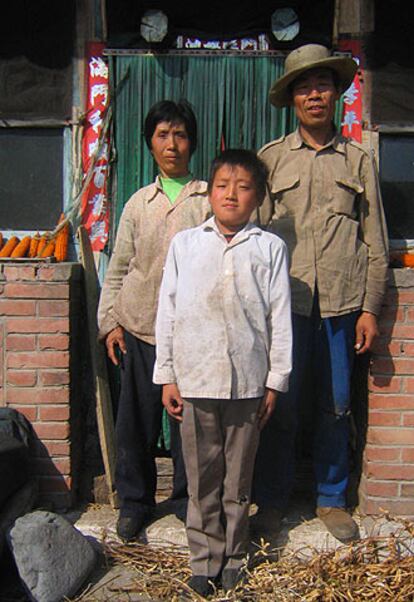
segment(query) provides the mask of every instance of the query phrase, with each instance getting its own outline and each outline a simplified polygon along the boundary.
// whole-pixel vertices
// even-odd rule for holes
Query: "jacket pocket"
[[[299,173],[291,173],[293,174],[278,176],[272,181],[271,190],[271,196],[274,203],[274,217],[278,219],[287,215],[294,213],[296,201],[300,192],[298,190],[300,182],[300,178]]]
[[[359,180],[350,176],[338,176],[334,179],[336,184],[333,193],[333,208],[334,212],[347,215],[355,220],[356,215],[356,205],[355,201],[356,197],[364,191],[364,189]]]

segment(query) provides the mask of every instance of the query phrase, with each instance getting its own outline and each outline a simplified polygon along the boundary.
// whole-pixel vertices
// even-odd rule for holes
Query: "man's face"
[[[335,85],[331,69],[324,69],[317,68],[307,71],[293,82],[292,93],[293,104],[296,114],[301,126],[307,129],[321,130],[331,128],[332,121],[335,109],[335,102],[339,98],[340,94]]]
[[[188,165],[190,157],[190,141],[184,123],[171,123],[163,121],[158,123],[151,139],[151,152],[158,166],[160,172],[163,177],[174,178],[186,176],[188,173]]]
[[[214,178],[209,195],[209,199],[219,230],[224,234],[233,233],[242,227],[248,222],[252,212],[258,205],[258,199],[256,185],[250,172],[240,166],[234,166],[225,164],[217,170]]]

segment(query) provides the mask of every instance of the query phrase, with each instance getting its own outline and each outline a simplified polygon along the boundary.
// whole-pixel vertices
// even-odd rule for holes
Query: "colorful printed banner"
[[[107,185],[109,161],[109,136],[103,132],[104,122],[109,102],[108,69],[102,55],[105,44],[99,43],[89,43],[88,50],[87,98],[86,116],[84,132],[82,143],[82,155],[83,175],[85,190],[83,191],[81,207],[82,224],[87,228],[93,251],[101,251],[107,242],[109,229],[109,216],[107,192]]]
[[[358,142],[362,142],[362,122],[361,71],[360,66],[351,85],[344,93],[344,106],[342,126],[342,134],[347,137],[355,140]],[[339,46],[340,52],[351,52],[354,60],[360,65],[361,49],[361,45],[360,41],[354,40],[341,40]]]

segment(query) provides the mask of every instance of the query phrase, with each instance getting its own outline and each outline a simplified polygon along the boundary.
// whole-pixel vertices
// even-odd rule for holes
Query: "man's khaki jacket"
[[[387,282],[388,254],[387,232],[375,164],[369,154],[356,142],[337,135],[324,147],[318,151],[305,144],[300,134],[296,132],[265,145],[258,153],[269,169],[269,193],[260,211],[261,223],[265,224],[285,241],[289,250],[293,312],[306,316],[311,314],[314,295],[317,287],[321,317],[331,317],[361,309],[379,315]]]

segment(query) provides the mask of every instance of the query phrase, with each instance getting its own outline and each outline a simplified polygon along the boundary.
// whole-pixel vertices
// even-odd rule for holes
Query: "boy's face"
[[[171,123],[164,121],[157,124],[151,139],[151,151],[154,158],[163,177],[172,178],[182,177],[188,175],[188,165],[190,157],[190,142],[185,125],[182,123]]]
[[[248,221],[253,210],[258,206],[259,202],[257,195],[256,185],[250,172],[240,166],[234,166],[225,164],[217,170],[211,188],[209,199],[219,230],[224,234],[231,234],[241,229]]]

